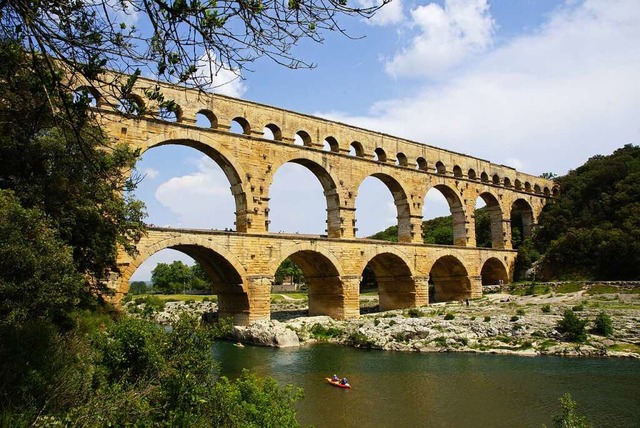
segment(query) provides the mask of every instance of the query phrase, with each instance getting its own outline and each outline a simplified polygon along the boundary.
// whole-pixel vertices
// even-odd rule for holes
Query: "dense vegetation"
[[[533,241],[534,247],[542,256],[542,272],[546,278],[625,279],[640,279],[640,146],[626,145],[608,156],[594,156],[583,165],[556,180],[561,187],[561,198],[543,210]]]
[[[144,231],[142,204],[126,196],[136,183],[125,179],[124,173],[132,167],[136,154],[124,146],[110,147],[100,129],[93,125],[83,97],[57,96],[54,89],[61,76],[57,71],[33,73],[33,66],[42,58],[24,55],[18,45],[0,41],[0,362],[0,426],[187,426],[276,427],[297,425],[292,405],[301,395],[295,388],[280,388],[273,380],[256,378],[248,373],[233,381],[220,377],[211,350],[212,340],[228,333],[229,325],[202,326],[197,319],[183,318],[168,333],[151,320],[123,318],[89,291],[115,266],[117,245],[134,252],[129,240]]]

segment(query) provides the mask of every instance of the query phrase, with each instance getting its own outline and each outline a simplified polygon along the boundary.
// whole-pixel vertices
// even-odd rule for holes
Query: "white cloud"
[[[218,229],[233,228],[235,207],[235,201],[230,191],[229,182],[222,170],[207,157],[201,157],[197,163],[197,171],[180,177],[174,177],[158,186],[155,193],[156,199],[164,206],[179,217],[178,226],[201,228],[214,228]]]
[[[239,98],[246,92],[247,88],[243,80],[239,70],[225,68],[218,62],[214,53],[208,52],[200,57],[197,63],[197,70],[196,75],[193,80],[196,84],[202,85],[208,90],[212,92]]]
[[[563,174],[569,169],[576,167],[595,154],[606,154],[627,143],[639,144],[640,126],[637,119],[640,114],[640,29],[640,3],[633,0],[623,1],[588,0],[577,4],[573,2],[557,11],[546,24],[533,34],[519,37],[487,54],[483,60],[452,78],[437,85],[426,85],[413,96],[379,102],[372,107],[368,116],[356,117],[340,114],[324,115],[346,122],[483,158],[498,163],[505,163],[535,174],[547,171]]]
[[[402,0],[391,0],[375,13],[372,17],[365,21],[366,22],[371,25],[382,26],[397,24],[403,21],[404,19],[403,5]],[[383,0],[357,0],[361,7],[368,8],[381,5]]]
[[[459,64],[471,54],[481,52],[491,45],[495,25],[489,11],[487,0],[446,0],[444,8],[435,3],[417,7],[411,11],[412,27],[417,28],[419,32],[404,49],[385,64],[385,69],[389,75],[418,77],[422,76],[435,77],[439,76],[450,68]]]
[[[149,179],[153,179],[157,177],[159,175],[159,171],[153,168],[149,168],[151,167],[147,168],[146,168],[142,171],[144,176]]]

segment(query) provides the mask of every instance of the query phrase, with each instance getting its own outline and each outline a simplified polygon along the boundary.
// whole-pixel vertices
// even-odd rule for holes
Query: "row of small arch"
[[[497,174],[489,175],[484,171],[479,174],[471,167],[466,173],[466,178],[473,180],[478,180],[484,183],[512,188],[530,193],[543,194],[547,196],[557,196],[558,188],[549,189],[549,187],[531,183],[527,181],[523,183],[518,179],[512,180],[506,176],[502,178]],[[122,112],[128,111],[131,115],[144,110],[144,100],[138,95],[132,94],[126,99],[122,99],[117,107]],[[200,127],[214,129],[219,127],[217,116],[211,110],[202,109],[197,112],[195,124]],[[161,108],[157,113],[156,118],[168,122],[183,123],[183,111],[178,105],[174,112]],[[432,169],[436,174],[445,175],[451,175],[457,178],[465,178],[465,174],[460,166],[454,165],[450,173],[442,161],[437,161]],[[284,139],[281,129],[272,122],[264,126],[262,137],[276,141],[283,141]],[[253,131],[251,125],[245,117],[235,117],[229,129],[235,133],[233,122],[240,128],[237,132],[247,135],[251,135]],[[94,97],[88,99],[90,105],[99,107],[101,96],[93,87],[79,87],[76,92],[84,95]],[[299,130],[294,137],[294,144],[310,147],[314,146],[311,136],[305,130]],[[336,138],[328,135],[323,142],[324,150],[336,153],[340,153],[340,146]],[[361,158],[366,158],[364,147],[360,142],[354,141],[350,144],[349,155]],[[374,150],[372,157],[375,161],[386,163],[389,159],[384,149],[379,147]],[[411,166],[407,157],[403,152],[396,153],[395,165],[405,167]],[[425,172],[430,170],[427,160],[423,157],[416,157],[415,168]],[[132,104],[142,108],[131,108]]]

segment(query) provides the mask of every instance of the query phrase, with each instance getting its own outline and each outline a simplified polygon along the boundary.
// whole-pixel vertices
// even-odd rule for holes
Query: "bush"
[[[491,317],[489,316],[485,316],[483,320],[484,322],[488,322],[491,321]]]
[[[550,304],[546,304],[541,307],[541,311],[544,313],[549,313],[551,312],[551,308]]]
[[[409,310],[408,308],[407,315],[411,318],[419,318],[423,316],[424,315],[422,311],[421,311],[417,308],[410,308]]]
[[[373,345],[373,341],[365,334],[358,331],[354,331],[348,336],[347,341],[349,345],[360,347],[368,348]]]
[[[444,316],[444,320],[451,320],[455,319],[455,315],[452,313],[448,313]]]
[[[575,306],[571,309],[575,312],[579,312],[584,310],[584,304],[580,304]]]
[[[612,336],[614,331],[613,327],[613,323],[611,318],[605,311],[601,311],[596,317],[594,324],[594,332],[601,335],[606,336]]]
[[[581,342],[585,341],[587,337],[587,333],[585,327],[588,321],[579,319],[571,309],[566,309],[564,312],[563,317],[558,323],[556,329],[560,332],[565,334],[566,338],[570,341]]]
[[[519,316],[515,315],[511,317],[510,320],[511,322],[515,322],[519,320],[520,319]]]
[[[553,418],[555,428],[591,428],[594,426],[589,423],[585,417],[576,412],[576,404],[569,393],[565,393],[559,400],[561,404],[562,414],[558,415]]]
[[[315,323],[310,330],[313,337],[317,339],[326,340],[332,338],[339,337],[343,334],[343,330],[335,327],[326,327],[319,323]]]
[[[516,314],[522,316],[524,316],[526,313],[524,309],[523,308],[519,308],[518,310],[517,308]]]

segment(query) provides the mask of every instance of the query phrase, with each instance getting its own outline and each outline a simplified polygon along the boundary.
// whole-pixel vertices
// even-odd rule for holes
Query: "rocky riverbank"
[[[272,304],[272,320],[258,322],[246,327],[235,327],[235,338],[249,344],[280,347],[297,346],[322,341],[352,346],[386,350],[420,352],[470,352],[527,355],[554,355],[640,358],[640,295],[637,291],[620,289],[620,292],[591,294],[587,290],[565,293],[550,292],[538,295],[487,294],[482,298],[465,303],[453,302],[432,304],[421,308],[376,312],[377,298],[363,298],[360,310],[364,313],[359,319],[338,321],[325,316],[306,317],[307,300],[289,299]],[[581,343],[570,342],[557,328],[565,309],[572,309],[578,318],[587,320],[588,339]],[[215,310],[215,304],[209,301],[204,304],[175,302],[156,315],[159,322],[166,322],[183,310],[199,313]],[[595,317],[604,310],[613,321],[613,334],[607,337],[592,332]]]

